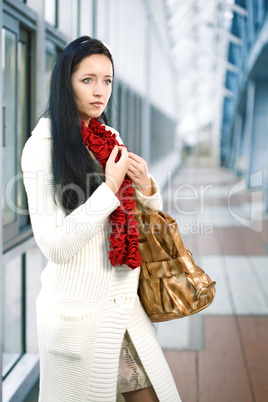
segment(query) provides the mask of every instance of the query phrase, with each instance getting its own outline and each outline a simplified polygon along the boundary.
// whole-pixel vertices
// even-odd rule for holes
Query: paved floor
[[[173,374],[183,402],[268,402],[268,234],[268,217],[263,212],[263,195],[261,191],[260,175],[254,176],[256,186],[250,191],[244,189],[244,182],[234,176],[232,172],[224,169],[189,164],[182,167],[170,181],[164,191],[164,210],[178,220],[181,235],[185,244],[192,252],[198,264],[217,282],[215,299],[212,305],[199,314],[179,320],[156,324],[159,339]],[[37,385],[25,401],[30,402],[37,402]]]
[[[179,170],[164,193],[165,199],[164,210],[177,219],[184,243],[192,252],[198,264],[217,282],[215,299],[212,305],[202,312],[194,316],[157,325],[158,336],[172,371],[183,402],[264,402],[268,401],[268,229],[268,220],[262,209],[263,199],[260,183],[250,191],[244,189],[244,183],[227,170],[218,168],[195,167],[187,165]]]

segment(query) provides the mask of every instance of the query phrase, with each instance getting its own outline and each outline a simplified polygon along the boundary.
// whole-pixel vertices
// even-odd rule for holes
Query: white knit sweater
[[[124,399],[116,393],[119,356],[124,334],[127,328],[144,367],[161,402],[176,402],[180,400],[175,384],[156,337],[155,328],[142,308],[137,295],[139,268],[132,270],[126,266],[111,267],[108,257],[110,226],[108,217],[120,204],[118,199],[105,183],[101,184],[86,202],[67,216],[58,204],[54,202],[52,187],[50,120],[41,118],[24,148],[22,158],[22,166],[33,232],[38,245],[49,261],[42,274],[42,287],[37,300],[37,314],[40,355],[40,389],[39,402],[111,402]],[[161,198],[158,191],[152,197],[146,197],[136,191],[139,200],[154,209],[161,208]]]

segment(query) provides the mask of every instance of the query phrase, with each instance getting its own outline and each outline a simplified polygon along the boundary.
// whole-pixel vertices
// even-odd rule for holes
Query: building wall
[[[35,312],[35,300],[40,288],[40,275],[47,262],[37,247],[33,238],[27,210],[27,201],[22,182],[20,163],[21,152],[26,141],[40,116],[44,113],[47,103],[50,75],[57,57],[68,42],[81,35],[89,35],[102,40],[110,47],[115,63],[115,78],[112,100],[108,108],[110,124],[119,130],[126,145],[133,151],[146,158],[151,167],[174,150],[176,126],[176,117],[172,70],[170,62],[168,37],[166,28],[164,0],[147,0],[1,0],[1,15],[2,35],[0,40],[3,57],[2,70],[0,81],[2,90],[0,122],[2,128],[2,143],[1,168],[3,172],[1,185],[3,212],[0,253],[1,259],[1,271],[2,297],[1,314],[4,327],[2,340],[3,374],[3,399],[8,400],[10,392],[14,394],[23,380],[22,374],[12,384],[12,377],[21,363],[30,362],[25,357],[38,353]],[[32,371],[28,367],[23,373]]]
[[[221,156],[222,164],[232,169],[239,175],[246,178],[249,188],[252,184],[251,179],[252,175],[259,172],[262,178],[258,184],[262,187],[266,204],[266,210],[268,210],[268,105],[267,91],[268,87],[268,0],[236,0],[237,10],[234,14],[231,31],[241,42],[238,44],[230,43],[228,61],[237,67],[238,73],[228,72],[226,78],[226,87],[231,91],[232,95],[225,99],[222,126]]]

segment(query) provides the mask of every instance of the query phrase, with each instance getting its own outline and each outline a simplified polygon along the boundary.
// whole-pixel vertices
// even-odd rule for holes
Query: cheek
[[[79,82],[80,83],[75,83],[77,84],[73,87],[74,93],[76,98],[81,100],[82,99],[83,99],[85,95],[88,90],[86,85]]]
[[[76,92],[75,97],[76,104],[81,107],[82,105],[86,103],[87,98],[86,93],[87,92],[82,89],[80,89],[80,90]]]
[[[107,103],[109,101],[110,97],[111,97],[112,89],[110,86],[107,91]]]

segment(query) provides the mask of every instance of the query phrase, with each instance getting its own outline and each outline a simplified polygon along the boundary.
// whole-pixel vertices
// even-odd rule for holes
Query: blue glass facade
[[[238,174],[246,178],[248,184],[250,187],[250,176],[257,171],[262,171],[264,192],[268,195],[267,181],[268,163],[268,48],[268,0],[236,0],[234,8],[234,14],[230,32],[240,40],[240,44],[229,43],[228,61],[237,67],[237,72],[226,72],[226,88],[230,90],[232,95],[224,100],[222,127],[221,148],[221,164],[234,170]]]

